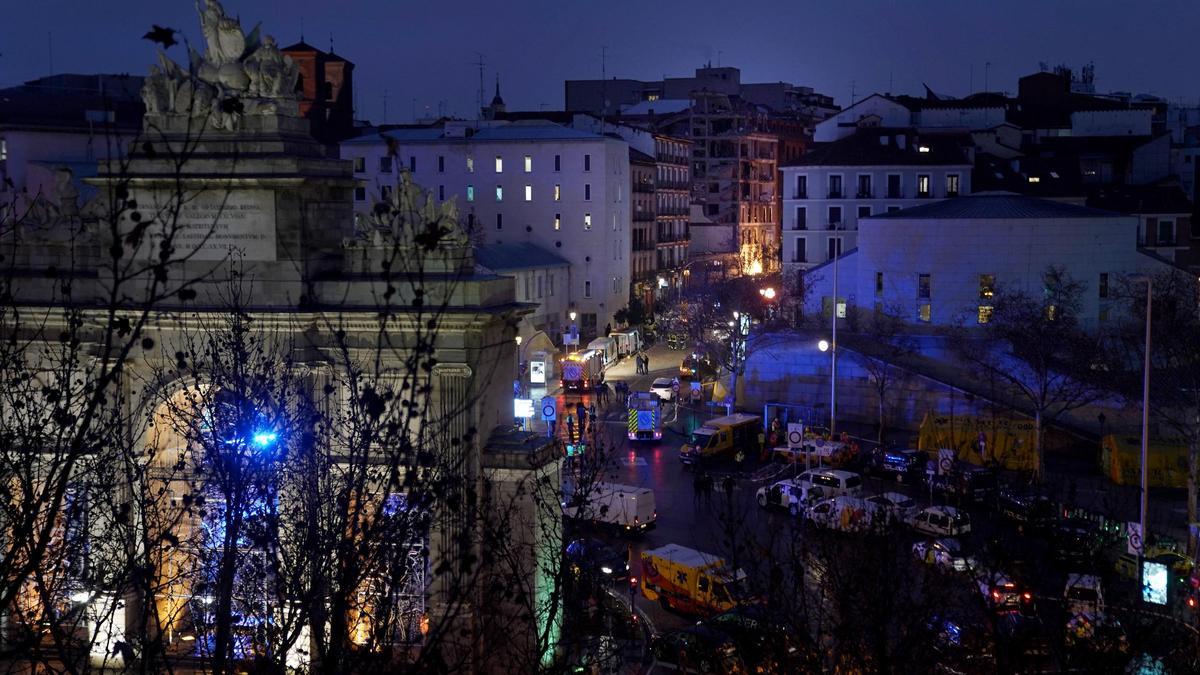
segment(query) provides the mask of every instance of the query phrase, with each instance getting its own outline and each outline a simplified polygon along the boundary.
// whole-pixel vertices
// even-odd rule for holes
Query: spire
[[[329,53],[332,54],[334,53],[334,42],[333,38],[332,33],[330,33],[329,38]]]
[[[495,94],[492,103],[493,107],[497,105],[503,106],[504,102],[501,96],[500,92],[500,88],[499,75],[496,75]]]
[[[300,42],[303,43],[304,41],[304,18],[302,15],[300,18]]]

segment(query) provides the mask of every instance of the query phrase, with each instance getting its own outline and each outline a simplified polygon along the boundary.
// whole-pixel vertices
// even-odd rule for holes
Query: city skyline
[[[553,8],[536,2],[511,3],[501,13],[494,5],[474,2],[414,9],[360,2],[343,9],[303,0],[283,8],[258,0],[226,3],[248,31],[258,22],[284,46],[303,39],[322,50],[330,47],[356,64],[357,117],[380,122],[403,122],[440,115],[473,118],[480,85],[479,54],[484,61],[483,98],[490,101],[497,76],[510,110],[562,109],[564,80],[610,77],[650,80],[686,76],[708,62],[742,68],[744,82],[788,81],[833,96],[840,106],[874,92],[921,94],[924,86],[953,97],[984,89],[1014,91],[1017,77],[1037,71],[1040,63],[1078,67],[1095,62],[1097,92],[1128,91],[1193,102],[1200,90],[1189,71],[1186,33],[1200,16],[1200,7],[1184,2],[1159,2],[1128,17],[1121,2],[1088,3],[1086,14],[1069,3],[1012,2],[1000,7],[961,6],[939,2],[911,6],[882,2],[775,6],[775,11],[748,14],[732,28],[723,10],[706,12],[707,3],[645,7],[619,2],[602,15],[579,4]],[[70,2],[33,3],[14,8],[0,31],[0,86],[10,86],[53,73],[126,72],[141,76],[153,60],[154,46],[140,37],[154,23],[180,29],[195,46],[199,37],[192,22],[193,4],[137,2],[79,7]],[[167,49],[176,60],[185,58],[184,46]],[[67,25],[57,20],[66,10],[76,18]],[[98,50],[99,36],[107,36],[106,48]]]

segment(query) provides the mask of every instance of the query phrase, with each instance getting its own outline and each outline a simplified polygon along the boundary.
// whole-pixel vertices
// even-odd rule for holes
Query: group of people
[[[711,503],[711,497],[715,481],[714,477],[706,472],[701,471],[696,473],[693,480],[694,498],[694,502],[698,505],[702,499],[705,503]],[[735,485],[735,481],[732,475],[726,475],[722,482],[722,488],[728,500],[732,500]]]
[[[637,374],[649,374],[649,356],[640,352],[634,355]]]

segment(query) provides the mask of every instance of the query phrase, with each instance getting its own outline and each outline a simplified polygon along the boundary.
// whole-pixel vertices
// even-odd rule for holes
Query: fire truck
[[[662,411],[659,398],[656,394],[649,392],[634,392],[627,398],[627,427],[629,440],[662,440]]]
[[[589,349],[567,355],[562,362],[560,382],[565,392],[590,392],[598,380],[603,366],[603,358],[602,354],[594,350]]]

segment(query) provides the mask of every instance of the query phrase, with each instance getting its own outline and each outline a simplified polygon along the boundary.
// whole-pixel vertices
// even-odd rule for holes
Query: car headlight
[[[612,568],[608,566],[602,566],[600,571],[604,574],[608,575],[612,574]]]

